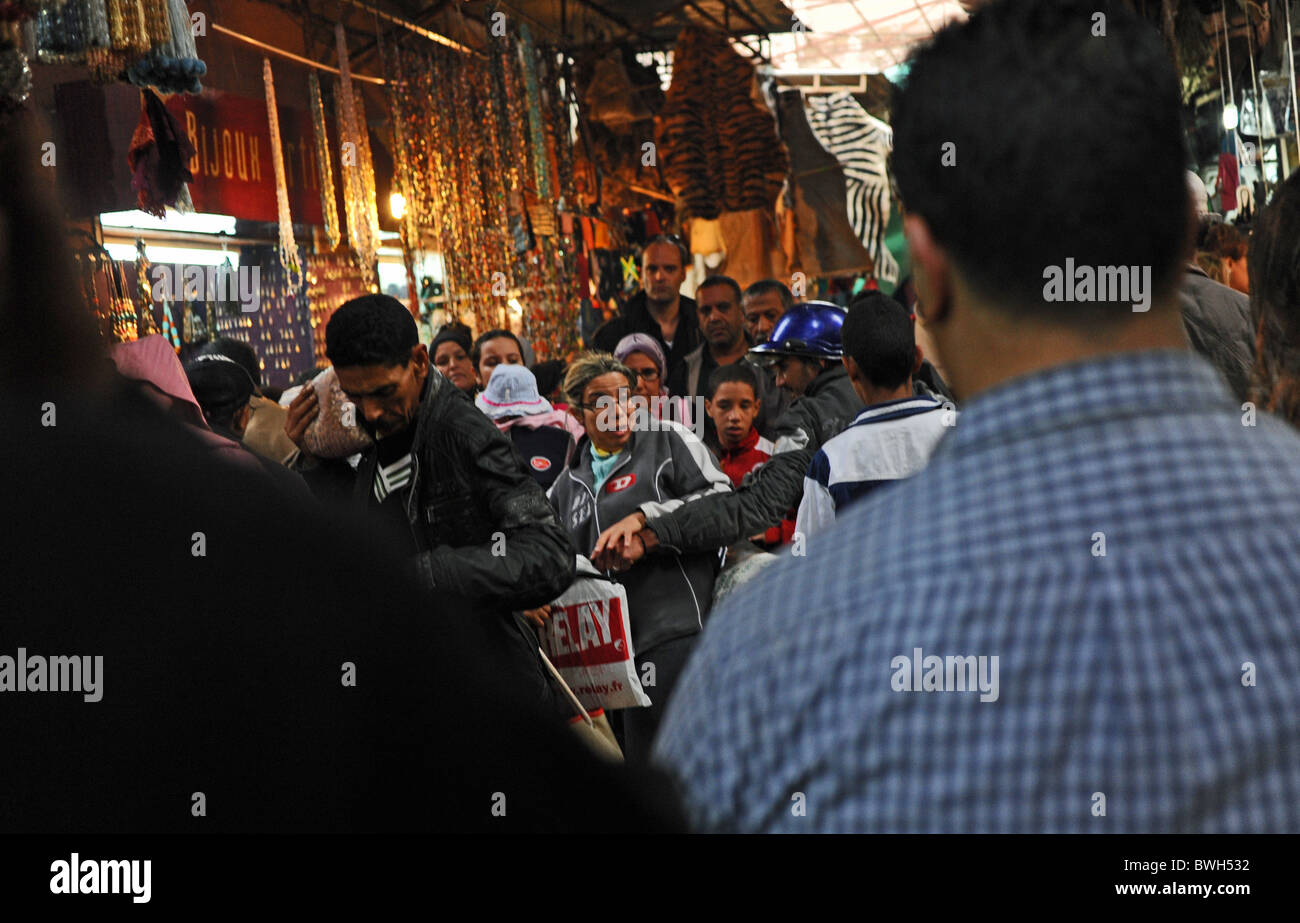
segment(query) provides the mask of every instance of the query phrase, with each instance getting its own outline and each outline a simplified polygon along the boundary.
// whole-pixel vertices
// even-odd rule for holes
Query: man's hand
[[[645,518],[642,513],[636,512],[626,517],[604,531],[599,537],[590,556],[591,561],[598,569],[620,571],[628,568],[644,554],[644,549],[633,558],[629,558],[629,543],[644,526]]]
[[[543,628],[551,614],[552,606],[548,604],[535,609],[523,610],[522,615],[531,621],[539,628]]]
[[[309,381],[289,405],[284,428],[286,435],[299,449],[304,451],[303,440],[306,429],[319,413],[319,405],[314,387]]]

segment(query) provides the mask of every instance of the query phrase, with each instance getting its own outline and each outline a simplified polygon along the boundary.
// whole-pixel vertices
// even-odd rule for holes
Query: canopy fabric
[[[786,0],[797,21],[792,32],[771,36],[771,55],[773,68],[785,71],[821,71],[871,74],[882,73],[905,63],[913,45],[928,38],[945,24],[967,18],[962,3],[957,0]]]

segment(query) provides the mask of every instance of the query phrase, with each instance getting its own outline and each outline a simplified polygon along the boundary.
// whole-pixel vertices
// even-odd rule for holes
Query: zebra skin
[[[889,179],[887,173],[887,157],[892,145],[892,130],[889,125],[871,116],[849,92],[838,92],[826,96],[809,95],[805,100],[808,120],[817,139],[843,166],[847,188],[847,206],[850,223],[874,261],[878,281],[891,284],[898,283],[899,264],[885,245],[884,234],[889,221],[891,204]]]

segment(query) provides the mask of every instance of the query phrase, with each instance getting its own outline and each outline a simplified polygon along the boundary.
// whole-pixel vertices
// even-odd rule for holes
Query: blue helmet
[[[843,355],[841,333],[846,314],[846,310],[829,302],[811,301],[794,305],[777,322],[767,342],[752,348],[750,352],[762,356],[795,356],[812,359],[838,359]]]

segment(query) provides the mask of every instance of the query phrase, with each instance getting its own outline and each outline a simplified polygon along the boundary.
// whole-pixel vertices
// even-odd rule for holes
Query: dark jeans
[[[652,744],[669,699],[699,636],[698,634],[662,643],[636,657],[637,676],[644,676],[644,664],[654,663],[655,685],[646,687],[646,691],[653,704],[649,707],[624,709],[615,713],[621,721],[621,732],[618,736],[627,764],[644,765],[648,763]]]

